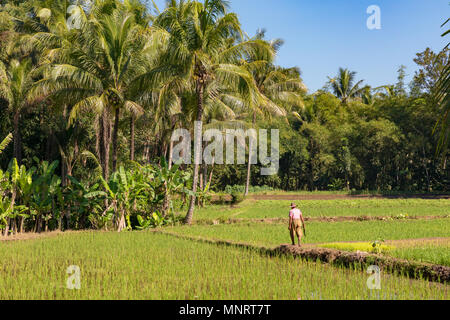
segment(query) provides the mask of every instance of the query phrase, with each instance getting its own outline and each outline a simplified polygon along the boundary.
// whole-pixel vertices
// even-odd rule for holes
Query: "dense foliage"
[[[229,3],[223,0],[187,1],[168,1],[164,11],[139,0],[109,0],[79,1],[47,0],[4,1],[0,5],[0,138],[8,137],[0,145],[0,168],[9,168],[0,172],[0,223],[5,233],[27,230],[38,231],[59,228],[142,228],[174,222],[172,198],[178,196],[189,208],[185,222],[191,223],[196,203],[202,206],[210,190],[223,191],[228,185],[246,185],[239,193],[249,193],[250,185],[289,190],[356,190],[449,191],[448,149],[442,146],[436,156],[437,145],[445,145],[448,134],[447,97],[449,49],[436,54],[429,49],[417,55],[415,61],[420,68],[408,90],[405,84],[405,69],[400,67],[398,83],[374,89],[357,80],[357,73],[343,68],[319,92],[308,94],[298,68],[280,68],[274,61],[283,40],[267,40],[263,29],[251,38],[243,31],[237,15],[228,11]],[[260,176],[257,165],[227,166],[217,165],[172,166],[172,150],[171,133],[178,128],[193,128],[194,121],[200,121],[205,128],[280,128],[280,170],[278,176]],[[198,139],[192,143],[200,151],[203,143]],[[440,135],[432,129],[441,124]],[[239,202],[238,190],[231,192]]]

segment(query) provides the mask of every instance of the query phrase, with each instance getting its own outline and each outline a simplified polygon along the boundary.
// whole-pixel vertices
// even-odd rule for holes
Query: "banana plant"
[[[102,176],[100,178],[111,202],[110,206],[114,212],[116,226],[118,233],[126,229],[130,230],[132,229],[130,217],[132,209],[135,203],[135,201],[139,196],[143,190],[143,186],[134,176],[133,171],[126,171],[122,165],[118,171],[114,172],[107,183]]]
[[[163,156],[160,161],[160,167],[155,169],[155,180],[153,181],[154,187],[162,189],[164,197],[164,201],[163,205],[162,210],[163,217],[167,217],[169,209],[173,207],[171,201],[171,197],[172,195],[185,193],[186,194],[192,195],[192,191],[185,187],[187,183],[191,177],[190,173],[183,171],[179,170],[180,166],[178,163],[171,168],[169,168],[168,163]]]
[[[5,223],[4,235],[6,236],[9,234],[9,230],[11,219],[15,218],[14,212],[15,212],[14,208],[16,200],[17,194],[17,185],[20,175],[20,169],[18,165],[17,159],[14,158],[10,163],[8,168],[10,184],[9,182],[9,189],[10,197],[9,201],[9,209],[5,210],[3,220]],[[14,227],[13,232],[16,231]],[[13,224],[14,226],[14,221]]]
[[[34,167],[29,170],[23,165],[19,167],[19,173],[16,184],[17,190],[17,195],[20,200],[21,205],[16,208],[15,218],[19,218],[18,224],[19,226],[19,233],[22,233],[24,229],[24,221],[33,215],[30,209],[30,203],[33,191],[33,175],[35,171]]]
[[[1,198],[0,196],[0,229],[4,230],[3,233],[6,237],[8,235],[9,229],[9,220],[13,210],[11,206],[11,198],[2,196]]]
[[[4,172],[0,169],[0,229],[2,230],[6,230],[6,226],[9,225],[8,218],[12,212],[10,192],[11,188],[10,175],[8,171]],[[6,236],[8,232],[4,231],[4,235]]]
[[[210,191],[210,187],[211,183],[209,182],[208,182],[204,189],[200,189],[197,191],[197,195],[196,197],[198,200],[199,205],[202,207],[204,207],[205,202],[210,201],[211,197]]]
[[[100,228],[104,228],[111,217],[104,209],[103,203],[107,196],[106,192],[100,190],[100,184],[98,183],[91,185],[85,182],[81,182],[71,176],[67,176],[71,183],[64,195],[64,196],[67,201],[66,206],[70,207],[71,210],[76,218],[76,228],[85,228],[87,220],[95,227]]]
[[[1,154],[12,140],[13,138],[12,134],[9,134],[0,144],[0,154]]]
[[[33,182],[33,191],[31,205],[32,208],[36,214],[36,218],[35,231],[40,233],[43,221],[45,230],[48,230],[48,223],[51,218],[57,215],[56,202],[63,203],[61,188],[61,180],[57,175],[53,174],[58,166],[59,162],[55,161],[50,164],[46,161],[42,161],[36,170],[36,178]]]
[[[166,220],[161,213],[157,212],[155,212],[148,218],[144,218],[138,214],[137,219],[139,224],[136,228],[136,229],[141,230],[145,230],[151,228],[157,228],[162,227],[165,223]]]

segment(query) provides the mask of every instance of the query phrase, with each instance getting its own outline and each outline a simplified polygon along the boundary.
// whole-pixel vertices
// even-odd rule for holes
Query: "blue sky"
[[[327,76],[334,76],[340,67],[345,67],[357,72],[357,79],[364,79],[366,83],[374,87],[386,84],[396,83],[398,67],[403,64],[407,66],[408,82],[413,77],[416,67],[413,61],[415,55],[429,47],[439,52],[447,43],[440,35],[444,32],[439,26],[450,16],[450,0],[295,0],[231,0],[231,10],[239,15],[244,31],[252,35],[260,28],[267,29],[267,38],[281,38],[286,42],[280,51],[277,63],[285,67],[298,66],[302,71],[302,76],[310,91],[315,91],[323,87],[327,80]],[[365,24],[370,15],[365,12],[370,5],[378,5],[381,10],[381,30],[369,30]],[[164,9],[165,0],[156,0],[157,5]]]

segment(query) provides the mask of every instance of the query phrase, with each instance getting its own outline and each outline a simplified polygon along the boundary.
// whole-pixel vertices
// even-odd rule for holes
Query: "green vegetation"
[[[378,245],[374,242],[373,244],[367,242],[363,243],[334,243],[322,244],[318,247],[334,249],[345,251],[352,251],[350,252],[358,251],[372,253],[381,253],[385,254],[390,252],[395,249],[395,247],[382,244]]]
[[[55,173],[58,164],[57,160],[50,164],[46,162],[39,163],[28,170],[24,165],[19,166],[14,158],[6,172],[0,171],[0,228],[5,236],[26,232],[37,232],[53,230],[82,229],[115,229],[121,231],[126,229],[143,228],[173,224],[180,219],[175,214],[171,197],[192,194],[186,187],[191,175],[180,170],[178,165],[169,169],[168,165],[163,158],[158,166],[142,166],[136,163],[131,163],[127,169],[122,166],[106,180],[100,175],[92,183],[80,182],[71,176],[67,177],[70,184],[62,185],[61,180]]]
[[[441,265],[450,267],[450,244],[430,244],[426,243],[407,246],[400,248],[396,248],[395,246],[391,245],[380,244],[378,248],[374,248],[372,244],[368,242],[362,243],[331,243],[318,245],[318,247],[334,249],[353,252],[357,251],[373,253],[380,253],[397,258]]]
[[[443,219],[424,221],[388,221],[342,222],[331,223],[327,222],[313,222],[307,223],[308,236],[304,240],[306,244],[314,244],[335,242],[362,241],[366,241],[370,242],[379,239],[393,240],[410,239],[416,239],[432,237],[450,237],[450,219]],[[265,246],[270,246],[274,247],[284,243],[289,243],[289,234],[287,228],[287,224],[271,224],[253,222],[229,225],[199,226],[169,228],[173,232],[194,236],[200,236],[208,238],[229,240],[237,242],[243,242]]]
[[[450,200],[446,199],[436,200],[413,199],[340,199],[338,200],[307,200],[297,201],[297,203],[306,217],[330,217],[351,216],[356,217],[360,216],[401,218],[401,215],[410,217],[431,216],[446,216],[450,215]],[[230,207],[229,205],[213,206],[198,210],[197,220],[230,219],[252,219],[275,218],[287,218],[287,211],[292,201],[284,200],[247,200],[235,207]]]
[[[450,194],[448,143],[448,100],[450,48],[435,52],[428,48],[413,59],[418,68],[407,91],[405,66],[399,67],[397,83],[374,88],[358,79],[357,72],[342,68],[318,92],[308,92],[298,67],[280,67],[275,62],[283,41],[266,39],[265,29],[249,36],[226,0],[167,1],[163,11],[142,0],[26,0],[1,0],[0,5],[0,112],[0,202],[0,299],[368,299],[365,273],[284,257],[269,257],[247,249],[224,248],[147,231],[157,228],[184,235],[235,241],[274,247],[289,241],[286,219],[291,197],[315,195],[319,200],[296,201],[308,221],[306,244],[312,247],[319,245],[346,250],[365,250],[413,260],[449,265],[449,246],[423,244],[407,247],[384,245],[375,239],[400,240],[450,236],[450,200],[402,199],[401,194]],[[244,148],[242,165],[222,165],[215,152],[212,163],[202,163],[199,158],[207,147],[200,134],[193,134],[187,143],[196,155],[180,154],[186,161],[175,164],[177,142],[171,139],[176,129],[187,131],[253,129],[280,129],[279,174],[271,176],[259,175],[262,165],[252,163],[253,138]],[[383,277],[382,299],[447,299],[448,287],[404,278],[399,274]],[[81,266],[83,291],[65,289],[66,270],[71,264]],[[54,238],[8,243],[9,237],[26,238],[28,233],[40,233],[58,230]],[[399,198],[350,198],[345,195],[372,194],[393,195]],[[327,217],[353,221],[329,223]],[[367,217],[382,218],[375,221],[362,221]],[[281,196],[273,201],[263,195]]]
[[[0,276],[0,298],[5,299],[157,299],[247,299],[251,300],[268,299],[308,300],[327,299],[408,299],[447,299],[447,286],[388,275],[382,275],[382,289],[379,296],[371,293],[366,287],[367,273],[337,268],[312,262],[304,262],[290,258],[268,258],[251,251],[227,248],[181,240],[166,236],[143,232],[137,233],[90,233],[68,234],[48,239],[6,243],[0,244],[0,255],[2,259],[2,272]],[[69,276],[66,271],[70,265],[79,265],[81,273],[81,290],[66,290],[66,283]]]
[[[231,193],[234,204],[243,200],[239,193],[268,190],[327,190],[357,193],[364,189],[380,192],[449,192],[447,150],[436,156],[437,138],[433,130],[445,111],[449,53],[448,47],[437,53],[428,48],[413,59],[418,68],[408,91],[405,83],[406,69],[399,67],[397,83],[374,88],[360,80],[356,72],[342,67],[319,92],[308,92],[298,67],[284,68],[276,64],[277,55],[283,43],[282,39],[266,39],[265,29],[250,37],[242,28],[237,14],[229,11],[229,1],[170,1],[162,11],[143,1],[98,0],[85,2],[39,0],[17,1],[4,0],[0,7],[0,110],[8,115],[0,119],[0,138],[12,133],[12,146],[6,147],[8,139],[1,143],[0,167],[6,168],[14,157],[18,165],[31,168],[44,160],[50,165],[56,163],[53,174],[63,194],[74,178],[87,189],[97,185],[100,173],[106,182],[122,168],[130,172],[130,162],[157,167],[163,157],[171,168],[174,146],[171,135],[175,129],[184,128],[191,132],[196,121],[205,129],[213,128],[218,130],[255,128],[280,130],[280,169],[277,176],[258,175],[261,165],[246,164],[231,166],[215,164],[183,165],[181,170],[190,172],[191,180],[183,184],[192,191],[183,196],[183,210],[187,210],[185,223],[193,222],[195,205],[203,206],[209,191],[222,192],[230,185],[240,185]],[[61,217],[56,199],[45,196],[53,208],[44,214],[52,230]],[[13,204],[2,224],[2,229],[13,229],[20,223]],[[92,219],[101,221],[88,226],[103,225],[107,205],[91,213]],[[173,194],[168,190],[159,190],[166,200],[159,215],[165,217]],[[126,217],[136,215],[129,205],[118,200],[118,210],[124,210]],[[18,205],[30,207],[37,197],[33,188],[29,205],[23,204],[21,196],[17,197]],[[190,142],[199,152],[205,147],[198,139]],[[1,196],[12,198],[13,192],[4,188]],[[101,182],[99,190],[113,197]],[[246,151],[245,158],[250,159],[252,154]],[[83,221],[74,224],[87,226]]]
[[[391,256],[403,259],[412,260],[442,265],[450,267],[450,245],[431,245],[424,244],[411,247],[402,248],[398,248],[387,253]]]

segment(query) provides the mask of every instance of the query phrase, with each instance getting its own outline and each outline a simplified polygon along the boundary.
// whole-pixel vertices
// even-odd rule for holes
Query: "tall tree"
[[[253,127],[256,127],[256,121],[258,116],[268,117],[277,116],[285,116],[287,110],[292,110],[294,106],[304,108],[303,98],[302,96],[307,90],[300,76],[300,71],[297,67],[288,69],[275,66],[272,61],[265,61],[264,57],[260,57],[258,53],[252,57],[245,66],[250,72],[253,77],[259,92],[262,97],[261,103],[250,105],[250,114]],[[245,191],[245,197],[249,192],[252,158],[251,160],[252,140],[250,140],[249,153]],[[280,39],[268,42],[276,53],[282,42]],[[261,32],[256,37],[262,39],[265,33]]]
[[[435,133],[439,127],[440,129],[440,134],[438,147],[437,152],[441,153],[447,152],[449,139],[450,139],[450,125],[449,127],[450,118],[450,60],[447,55],[447,62],[441,74],[436,86],[433,89],[434,99],[441,107],[441,111],[442,115],[437,124],[435,128]],[[450,34],[450,29],[449,29],[441,35],[444,37]],[[450,20],[449,18],[442,26],[449,24]],[[450,43],[449,43],[444,50],[448,50]]]
[[[128,88],[134,79],[146,71],[146,57],[143,53],[146,32],[134,22],[133,15],[122,8],[113,9],[104,13],[98,8],[92,8],[93,14],[82,25],[81,30],[77,30],[73,38],[74,42],[66,47],[62,46],[57,55],[53,54],[46,78],[37,83],[36,91],[63,97],[74,105],[70,114],[70,123],[74,122],[84,111],[94,112],[98,116],[99,140],[99,155],[105,179],[109,176],[110,146],[112,141],[112,171],[117,170],[118,152],[118,137],[121,112],[127,110],[135,113],[141,112],[142,108],[136,101],[129,100]]]
[[[361,80],[355,83],[356,73],[351,71],[347,69],[340,68],[338,74],[335,78],[329,78],[329,85],[336,96],[341,100],[343,104],[345,104],[354,98],[361,96],[365,89],[364,87],[360,87],[364,80]]]
[[[180,75],[189,82],[189,89],[194,93],[196,101],[192,116],[194,120],[202,126],[204,117],[206,88],[213,82],[222,83],[221,87],[232,87],[248,101],[255,101],[259,98],[255,84],[249,72],[240,66],[240,62],[246,55],[250,55],[256,50],[264,50],[268,59],[274,54],[270,47],[260,40],[236,41],[243,38],[239,21],[236,14],[227,12],[229,2],[222,0],[206,0],[202,3],[197,1],[179,1],[171,0],[166,9],[156,20],[154,25],[166,31],[169,35],[167,50],[161,60],[163,65],[155,72],[161,77],[169,77],[175,74]],[[191,224],[193,218],[198,182],[202,146],[201,135],[197,135],[195,141],[195,159],[193,181],[193,192],[185,222]],[[202,128],[197,128],[201,132]]]
[[[20,61],[12,60],[7,67],[0,60],[0,97],[3,97],[8,103],[8,107],[13,119],[12,120],[14,128],[13,135],[13,153],[19,164],[21,161],[20,119],[23,112],[31,107],[32,103],[28,98],[28,93],[34,82],[32,76],[33,65],[30,59],[24,59]]]
[[[418,53],[414,61],[418,65],[419,69],[415,74],[413,81],[413,87],[417,88],[421,93],[431,93],[435,89],[438,82],[445,69],[450,62],[450,48],[444,48],[440,53],[436,53],[428,47],[424,52]]]

